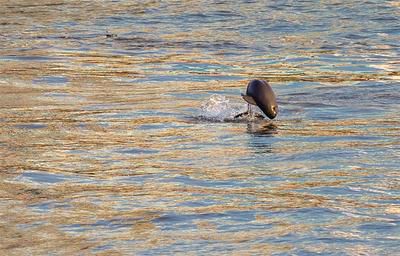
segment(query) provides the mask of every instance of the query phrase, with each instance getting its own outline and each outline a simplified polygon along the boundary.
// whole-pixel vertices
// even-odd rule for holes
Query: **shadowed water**
[[[400,243],[400,106],[400,17],[400,3],[396,1],[173,1],[34,1],[0,1],[0,253],[6,255],[44,254],[65,255],[87,254],[144,255],[396,255]],[[247,105],[240,97],[249,80],[256,78],[268,80],[277,95],[280,112],[275,120],[236,120],[231,117],[246,110]]]

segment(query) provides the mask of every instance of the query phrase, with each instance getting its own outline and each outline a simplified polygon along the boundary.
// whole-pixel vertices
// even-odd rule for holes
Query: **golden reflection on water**
[[[74,85],[54,89],[49,86],[34,86],[25,81],[3,83],[0,119],[4,120],[1,124],[1,169],[0,194],[2,198],[1,225],[2,236],[1,251],[6,254],[10,252],[23,253],[28,249],[33,255],[56,251],[63,254],[74,254],[87,251],[115,240],[115,248],[101,250],[105,254],[168,247],[178,241],[210,241],[239,245],[238,253],[242,250],[249,253],[266,252],[284,252],[292,249],[293,245],[289,243],[272,244],[264,243],[252,243],[250,248],[239,246],[247,241],[254,241],[261,237],[282,237],[293,233],[305,235],[326,224],[294,224],[280,218],[270,219],[261,215],[256,217],[253,223],[271,225],[271,229],[243,231],[228,233],[219,231],[214,220],[196,220],[197,229],[193,231],[163,231],[155,223],[172,209],[183,216],[193,214],[221,214],[232,211],[277,212],[311,208],[338,209],[367,208],[382,207],[345,197],[334,199],[297,190],[322,187],[345,187],[349,184],[364,181],[366,173],[372,174],[373,170],[347,170],[327,171],[319,174],[315,181],[277,182],[266,189],[258,187],[243,188],[237,187],[226,188],[194,186],[148,180],[141,184],[121,184],[114,180],[118,177],[163,173],[167,170],[179,170],[181,175],[196,177],[201,180],[222,180],[254,178],[265,174],[254,170],[251,176],[240,167],[225,169],[234,159],[253,156],[254,152],[247,147],[231,147],[215,144],[212,149],[184,149],[183,145],[211,144],[219,140],[218,128],[213,132],[205,126],[194,125],[187,121],[169,116],[135,116],[123,118],[117,115],[143,110],[154,110],[190,107],[194,104],[193,100],[184,100],[178,103],[169,102],[162,94],[150,101],[130,89],[108,81],[100,84],[88,78],[85,83],[94,83],[91,94]],[[317,121],[277,120],[274,136],[281,137],[295,136],[306,137],[366,136],[378,133],[382,136],[397,136],[399,129],[399,120],[383,118],[375,121],[372,127],[369,120],[355,119],[325,122]],[[46,185],[15,180],[19,173],[31,170],[50,173],[75,174],[99,179],[90,185],[73,182]],[[355,141],[335,141],[331,143],[319,143],[322,149],[347,148],[371,146],[369,142]],[[273,146],[268,152],[289,155],[298,153],[298,145],[288,142]],[[244,124],[229,123],[223,129],[234,136],[240,136],[248,130]],[[351,217],[339,219],[328,224],[344,226],[369,220]],[[290,162],[281,164],[282,169],[312,168],[311,163]],[[182,128],[139,129],[144,125],[161,125],[167,123],[181,124]],[[178,206],[186,202],[200,202],[204,200],[214,200],[219,203],[208,206]],[[383,141],[375,143],[374,148],[399,147],[399,142]],[[149,154],[126,154],[119,151],[133,148],[151,150]],[[42,96],[54,92],[68,94],[71,100],[52,98]],[[301,150],[305,153],[315,151],[316,143],[303,143]],[[321,252],[329,246],[325,243],[322,248],[310,246],[309,251]],[[109,225],[121,225],[116,232],[105,232]],[[185,159],[192,159],[197,165],[181,165]],[[49,209],[39,210],[36,206],[50,203]],[[100,103],[108,105],[104,108],[87,108]],[[74,228],[84,230],[78,235],[70,231]],[[325,180],[329,177],[348,177],[345,179]],[[140,200],[142,207],[135,207],[134,200]],[[289,173],[280,175],[288,178],[297,176]],[[212,83],[209,89],[204,84],[202,89],[215,90]],[[394,206],[385,211],[398,212]],[[352,236],[347,232],[335,236]],[[228,201],[226,194],[235,198]],[[101,226],[98,221],[110,223]],[[31,129],[28,125],[40,125]],[[388,125],[388,129],[376,128]],[[359,247],[358,252],[367,250]],[[114,93],[109,94],[110,87]]]
[[[391,224],[391,220],[357,213],[356,209],[374,213],[400,214],[399,206],[393,203],[379,204],[377,200],[396,201],[399,197],[385,191],[400,190],[398,172],[373,165],[382,159],[370,159],[366,151],[372,148],[377,152],[399,147],[400,122],[395,110],[373,120],[359,117],[327,121],[302,118],[277,120],[258,124],[201,122],[185,114],[185,109],[196,109],[203,98],[194,98],[209,92],[235,89],[242,90],[249,77],[265,78],[274,83],[305,81],[351,85],[354,81],[395,80],[400,74],[394,61],[380,66],[381,70],[368,72],[330,71],[288,62],[270,63],[251,67],[254,63],[241,57],[241,53],[248,53],[252,50],[245,49],[228,62],[225,55],[230,52],[222,47],[211,56],[209,52],[197,49],[190,51],[182,46],[187,37],[205,40],[209,37],[218,45],[243,40],[263,40],[243,38],[236,31],[217,33],[211,29],[200,27],[190,32],[174,30],[159,36],[166,41],[157,46],[170,47],[166,53],[152,53],[148,56],[115,53],[103,46],[110,42],[115,49],[129,49],[131,41],[142,42],[143,51],[151,49],[152,38],[124,37],[119,35],[129,32],[129,28],[120,28],[86,38],[74,38],[74,33],[80,28],[50,26],[67,21],[82,23],[130,10],[136,14],[145,16],[149,8],[159,9],[160,2],[114,2],[48,1],[37,3],[29,1],[0,1],[0,24],[5,27],[0,34],[0,56],[9,56],[0,60],[0,156],[0,254],[81,254],[92,253],[117,255],[173,247],[177,241],[190,244],[222,244],[235,247],[233,254],[267,254],[290,252],[297,245],[285,237],[295,234],[299,236],[317,236],[315,230],[326,229],[331,237],[347,239],[362,238],[357,225],[378,221]],[[348,151],[360,148],[354,165],[323,169],[325,159],[294,159],[300,154],[310,156],[321,151]],[[371,176],[383,174],[391,176],[374,185],[377,195],[365,193],[362,197],[316,193],[312,190],[329,188],[344,189],[357,186],[360,191],[371,189],[365,184]],[[321,42],[321,33],[285,35],[272,40],[270,44],[300,45],[317,49]],[[295,221],[296,217],[286,218],[281,213],[293,214],[309,208],[322,209],[342,214],[333,220],[309,222]],[[147,77],[165,75],[209,76],[213,78],[206,82],[178,81],[146,82]],[[254,213],[254,218],[245,223],[263,228],[223,231],[224,226],[237,225],[241,222],[223,216],[235,213]],[[341,245],[349,255],[382,253],[369,244],[354,246],[349,243]],[[311,57],[320,54],[345,55],[334,50],[293,50],[297,57],[311,58],[308,64],[320,64]],[[322,253],[335,249],[336,243],[303,243],[308,252]],[[188,5],[170,6],[169,12],[179,14],[195,10],[201,11],[204,5],[191,1]],[[220,68],[188,71],[172,68],[184,64],[227,66],[226,71]],[[282,11],[274,14],[274,21],[284,17],[294,23],[314,17],[290,15]],[[190,217],[194,228],[174,229],[174,220],[179,223]],[[41,81],[42,77],[59,77],[68,79],[67,83],[53,84]],[[379,45],[369,52],[391,55],[387,45]],[[138,27],[139,31],[150,33],[161,31],[154,25]],[[272,155],[281,158],[263,165],[254,160],[264,160]],[[92,49],[78,50],[82,42],[97,45]],[[38,181],[28,175],[50,175]],[[174,97],[170,95],[190,93],[190,97]],[[261,138],[282,139],[277,144]],[[251,182],[226,186],[224,182]],[[269,241],[280,236],[283,242],[275,243]],[[269,182],[261,179],[272,176],[278,178]],[[265,53],[260,59],[278,57]],[[227,12],[229,5],[222,4],[221,8]],[[244,14],[250,10],[243,7],[239,12]],[[223,77],[239,77],[233,80],[223,80]],[[362,50],[355,50],[352,54],[363,54]],[[42,25],[32,30],[32,23]],[[53,177],[61,177],[59,181],[51,182]],[[331,138],[329,141],[309,139]],[[364,138],[377,136],[373,141]]]

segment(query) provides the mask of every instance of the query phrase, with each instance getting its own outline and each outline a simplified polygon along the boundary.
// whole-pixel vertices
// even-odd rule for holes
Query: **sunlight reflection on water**
[[[399,5],[395,1],[325,2],[245,1],[160,2],[148,1],[97,1],[87,5],[80,1],[35,3],[21,1],[1,4],[0,10],[0,92],[2,96],[0,103],[0,197],[1,232],[0,251],[4,255],[25,253],[40,254],[171,254],[340,255],[395,255],[400,242],[399,131]],[[233,116],[248,109],[239,95],[253,78],[268,79],[278,96],[279,114],[275,120],[233,120]]]

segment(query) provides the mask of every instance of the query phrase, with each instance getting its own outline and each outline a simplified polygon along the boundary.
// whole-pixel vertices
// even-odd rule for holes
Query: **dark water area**
[[[400,247],[400,1],[143,1],[0,1],[0,255],[290,255],[397,255]],[[235,120],[231,117],[245,110],[247,106],[240,96],[249,81],[256,78],[268,80],[277,95],[280,112],[275,120]]]

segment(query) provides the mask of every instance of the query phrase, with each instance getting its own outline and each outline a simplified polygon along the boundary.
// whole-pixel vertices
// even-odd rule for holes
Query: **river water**
[[[0,1],[0,254],[8,255],[321,255],[397,255],[400,247],[400,2],[375,0],[365,1],[210,1],[34,1]],[[280,112],[275,120],[235,120],[230,117],[247,108],[240,96],[249,81],[255,78],[268,80],[277,95]]]

